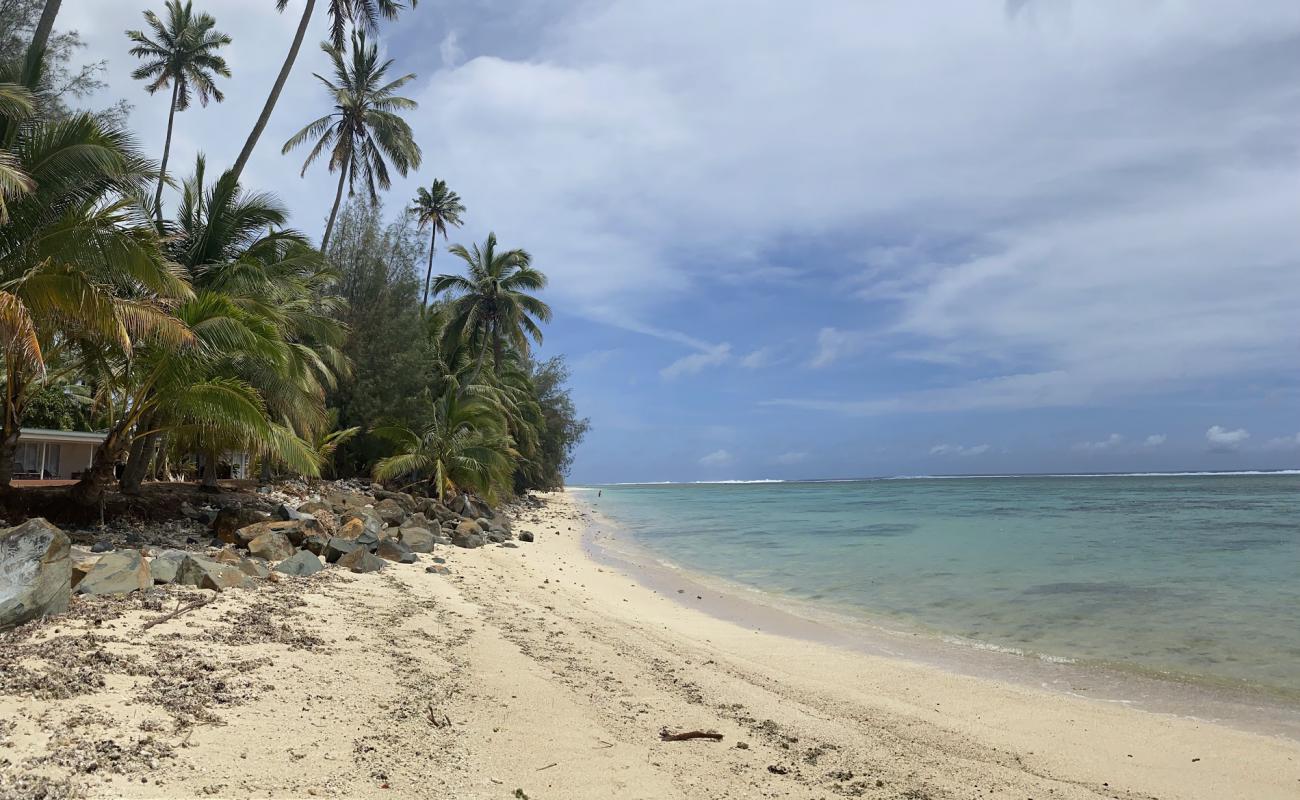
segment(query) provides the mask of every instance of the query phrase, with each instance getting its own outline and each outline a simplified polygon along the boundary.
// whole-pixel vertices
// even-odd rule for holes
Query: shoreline
[[[594,561],[628,571],[636,580],[657,594],[741,627],[878,657],[893,658],[958,675],[999,682],[1194,721],[1225,725],[1246,732],[1281,737],[1300,743],[1300,705],[1292,697],[1260,687],[1226,685],[1200,676],[1150,672],[1121,665],[1089,663],[1047,654],[1028,653],[932,630],[910,629],[883,618],[873,618],[869,611],[792,598],[671,563],[663,555],[639,543],[583,495],[585,488],[567,493],[593,517],[583,537],[584,550]]]
[[[227,591],[182,617],[150,624],[196,592],[174,588],[112,600],[76,598],[68,614],[31,623],[9,641],[11,668],[0,672],[0,800],[42,796],[57,798],[269,797],[692,800],[859,797],[871,800],[1015,800],[1288,799],[1300,790],[1300,746],[1294,741],[951,672],[892,656],[873,655],[736,625],[649,588],[628,571],[591,560],[584,541],[588,511],[564,493],[517,513],[513,530],[536,538],[473,549],[438,548],[441,572],[425,572],[431,558],[359,576],[333,566],[315,575]],[[662,732],[716,731],[722,741],[663,741]]]

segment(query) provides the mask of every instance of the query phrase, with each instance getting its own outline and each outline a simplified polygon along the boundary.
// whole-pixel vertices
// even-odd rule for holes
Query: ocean
[[[1179,475],[984,477],[891,479],[853,481],[601,486],[580,494],[618,534],[666,563],[785,598],[948,640],[1047,660],[1099,665],[1161,677],[1242,688],[1300,701],[1300,474],[1191,474]]]

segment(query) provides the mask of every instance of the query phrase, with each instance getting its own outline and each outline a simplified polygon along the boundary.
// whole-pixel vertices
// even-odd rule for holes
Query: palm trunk
[[[0,492],[8,491],[11,487],[13,471],[13,460],[18,448],[18,441],[21,431],[22,409],[19,405],[19,399],[22,395],[25,383],[19,375],[18,370],[10,370],[5,387],[5,395],[3,399],[3,420],[0,420]]]
[[[30,89],[34,89],[36,81],[39,75],[55,20],[60,10],[62,0],[47,0],[27,52],[23,75],[23,83]]]
[[[232,171],[237,182],[267,124],[297,57],[312,16],[316,0],[307,0],[290,50],[281,68],[271,92],[257,121],[236,161]]]
[[[320,251],[323,255],[326,252],[341,202],[345,182],[349,171],[350,163],[346,163],[340,172],[340,176],[332,209],[321,242]]]
[[[206,491],[215,492],[219,491],[219,486],[218,481],[220,452],[209,449],[205,454],[205,464],[202,473],[200,487]]]
[[[158,227],[161,234],[163,223],[163,216],[161,202],[161,197],[163,192],[167,165],[169,158],[170,144],[172,139],[174,119],[179,86],[177,82],[173,80],[173,88],[164,148],[161,162],[157,189],[155,196],[155,208]]]
[[[124,494],[139,494],[142,483],[148,472],[155,455],[158,443],[161,438],[161,432],[153,432],[136,438],[132,443],[119,485],[120,491]]]
[[[432,268],[436,242],[437,228],[435,224],[432,231],[426,278],[422,303],[421,308],[421,315],[424,316],[427,307],[431,282]]]
[[[108,432],[105,441],[96,449],[91,468],[85,472],[81,480],[69,489],[69,496],[76,503],[88,506],[97,504],[102,500],[105,490],[113,483],[116,462],[126,448],[127,425],[120,423]]]

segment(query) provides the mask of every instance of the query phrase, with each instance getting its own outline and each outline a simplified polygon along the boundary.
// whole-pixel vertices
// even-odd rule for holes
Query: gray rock
[[[269,576],[271,570],[267,562],[259,558],[248,557],[250,558],[243,558],[237,566],[245,574],[252,578],[263,579]]]
[[[396,539],[386,539],[379,542],[376,551],[377,556],[389,561],[408,563],[414,563],[411,561],[402,561],[405,557],[414,555],[413,551],[405,544]]]
[[[406,521],[409,513],[400,503],[390,497],[381,501],[376,505],[374,510],[386,524],[394,526],[399,526]]]
[[[292,521],[299,520],[304,512],[282,503],[278,505],[274,512],[274,517],[282,521]]]
[[[93,567],[78,584],[76,590],[77,594],[96,595],[106,595],[127,594],[134,591],[143,591],[152,586],[153,581],[149,566],[140,552],[136,550],[119,550],[102,556]]]
[[[325,503],[317,501],[309,501],[298,506],[297,511],[302,514],[306,514],[315,515],[321,512],[331,512],[331,507]]]
[[[222,563],[208,557],[189,553],[182,562],[177,572],[175,583],[219,591],[226,589],[242,587],[248,582],[248,576],[235,565]]]
[[[426,573],[446,575],[451,574],[451,571],[446,567],[439,564],[434,564],[426,567]]]
[[[92,553],[89,549],[77,546],[72,546],[69,553],[71,568],[71,578],[70,582],[71,588],[75,590],[77,585],[94,566],[102,555]]]
[[[519,546],[515,542],[509,541],[501,542],[499,546],[503,548],[516,548]]]
[[[346,568],[355,573],[367,573],[379,571],[386,566],[386,562],[382,559],[361,548],[355,550],[341,557],[337,562],[340,567]]]
[[[355,541],[332,536],[327,545],[325,551],[325,559],[330,563],[335,563],[342,557],[359,549],[365,550],[359,547]]]
[[[464,548],[475,548],[483,546],[484,540],[480,529],[476,523],[470,520],[463,520],[456,528],[451,538],[451,543],[456,546]]]
[[[34,619],[66,611],[69,602],[71,577],[70,544],[66,534],[42,518],[34,518],[18,526],[0,531],[0,632]]]
[[[523,531],[518,535],[518,539],[523,542],[534,542],[534,534],[529,531]]]
[[[434,534],[426,528],[420,527],[402,527],[399,532],[399,540],[413,552],[428,553],[433,551],[435,540]]]
[[[185,551],[173,549],[161,551],[150,563],[150,571],[153,582],[157,584],[166,584],[175,582],[181,564],[189,554]]]
[[[436,524],[431,520],[422,512],[416,512],[409,516],[405,522],[400,527],[411,527],[430,528]]]
[[[302,548],[319,557],[325,553],[329,543],[330,537],[324,534],[314,534],[305,538],[302,544]]]
[[[485,518],[479,518],[475,520],[475,522],[481,530],[486,533],[491,530],[492,526],[491,522]]]
[[[287,558],[293,554],[296,549],[287,536],[275,531],[267,531],[249,542],[248,548],[251,555],[270,561],[277,561]]]
[[[498,530],[494,530],[484,534],[484,539],[488,542],[500,544],[506,541],[508,537],[504,532]]]
[[[260,522],[240,529],[235,532],[235,543],[249,547],[254,539],[258,538],[268,533],[282,534],[296,548],[307,536],[322,530],[318,521],[309,515],[301,515],[298,520],[280,520]]]
[[[314,574],[322,570],[323,565],[319,558],[314,554],[305,550],[301,550],[278,564],[274,567],[274,571],[292,576],[303,577]]]
[[[376,533],[366,531],[359,535],[355,540],[359,548],[363,548],[372,553],[376,550],[382,538]],[[390,537],[383,537],[386,539]]]
[[[236,506],[221,509],[218,513],[212,524],[215,536],[223,542],[233,544],[241,543],[235,535],[238,530],[270,519],[269,515],[252,509],[246,509]]]
[[[115,549],[113,545],[109,540],[98,540],[92,545],[91,550],[92,553],[99,554],[110,552]]]

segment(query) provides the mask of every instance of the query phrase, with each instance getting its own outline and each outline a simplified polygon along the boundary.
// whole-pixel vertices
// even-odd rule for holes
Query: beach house
[[[35,428],[21,428],[18,442],[18,448],[14,458],[13,480],[18,481],[69,481],[79,479],[84,471],[90,467],[96,450],[105,441],[105,433],[54,430]]]

